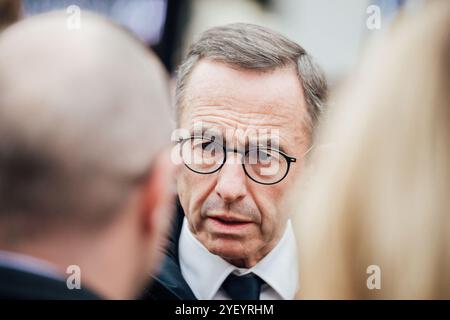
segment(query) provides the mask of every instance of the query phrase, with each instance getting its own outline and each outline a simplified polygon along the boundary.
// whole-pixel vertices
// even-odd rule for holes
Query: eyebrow
[[[209,138],[214,137],[219,137],[223,138],[223,136],[222,131],[215,129],[215,127],[211,126],[212,127],[206,126],[202,126],[201,137],[205,136]],[[192,136],[198,134],[198,130],[196,130],[193,128],[191,128],[190,132]]]
[[[264,141],[266,146],[271,149],[280,151],[287,154],[286,150],[281,144],[281,139],[278,139],[278,144],[277,148],[272,148],[273,140],[270,135],[269,136],[265,136],[261,139],[251,139],[251,137],[246,137],[245,145],[244,148],[247,149],[249,145],[254,146],[260,146],[262,140]],[[222,131],[216,129],[212,126],[203,126],[201,132],[201,137],[206,137],[210,139],[214,137],[220,139],[226,147],[227,140]],[[197,136],[200,132],[191,128],[190,132],[191,136]]]

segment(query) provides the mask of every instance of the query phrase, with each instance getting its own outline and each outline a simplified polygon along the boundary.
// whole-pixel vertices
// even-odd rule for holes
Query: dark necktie
[[[259,300],[261,288],[261,285],[265,282],[256,275],[252,273],[246,275],[240,276],[231,273],[226,279],[222,285],[223,290],[225,291],[232,300]]]

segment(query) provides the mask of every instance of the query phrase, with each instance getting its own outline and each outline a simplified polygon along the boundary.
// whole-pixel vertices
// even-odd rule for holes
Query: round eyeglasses
[[[242,164],[245,174],[252,180],[258,183],[266,185],[270,185],[278,183],[286,177],[292,163],[296,162],[296,158],[289,156],[282,151],[266,147],[252,147],[245,151],[241,151],[233,148],[229,148],[211,138],[198,136],[193,136],[179,141],[180,145],[180,154],[186,167],[192,171],[199,174],[211,174],[221,169],[226,162],[227,158],[227,153],[231,152],[241,154],[242,156]]]

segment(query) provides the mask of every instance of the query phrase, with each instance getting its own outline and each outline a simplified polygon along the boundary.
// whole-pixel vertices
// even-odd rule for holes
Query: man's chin
[[[224,238],[226,239],[218,239],[211,243],[206,246],[206,247],[211,253],[219,256],[228,261],[231,260],[239,260],[246,259],[251,251],[252,246],[246,245],[246,243],[235,239]]]

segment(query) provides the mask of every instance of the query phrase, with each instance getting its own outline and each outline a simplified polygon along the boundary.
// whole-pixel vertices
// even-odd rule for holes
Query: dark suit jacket
[[[100,297],[85,288],[69,290],[65,281],[50,278],[36,274],[23,271],[7,267],[0,266],[0,299],[3,300],[84,300],[100,299]]]
[[[177,208],[171,234],[170,234],[168,246],[164,253],[165,255],[164,261],[159,273],[155,276],[152,277],[152,282],[146,289],[141,299],[148,300],[196,300],[195,296],[186,282],[182,275],[179,262],[178,249],[178,244],[181,231],[184,213],[179,201],[177,201]]]

